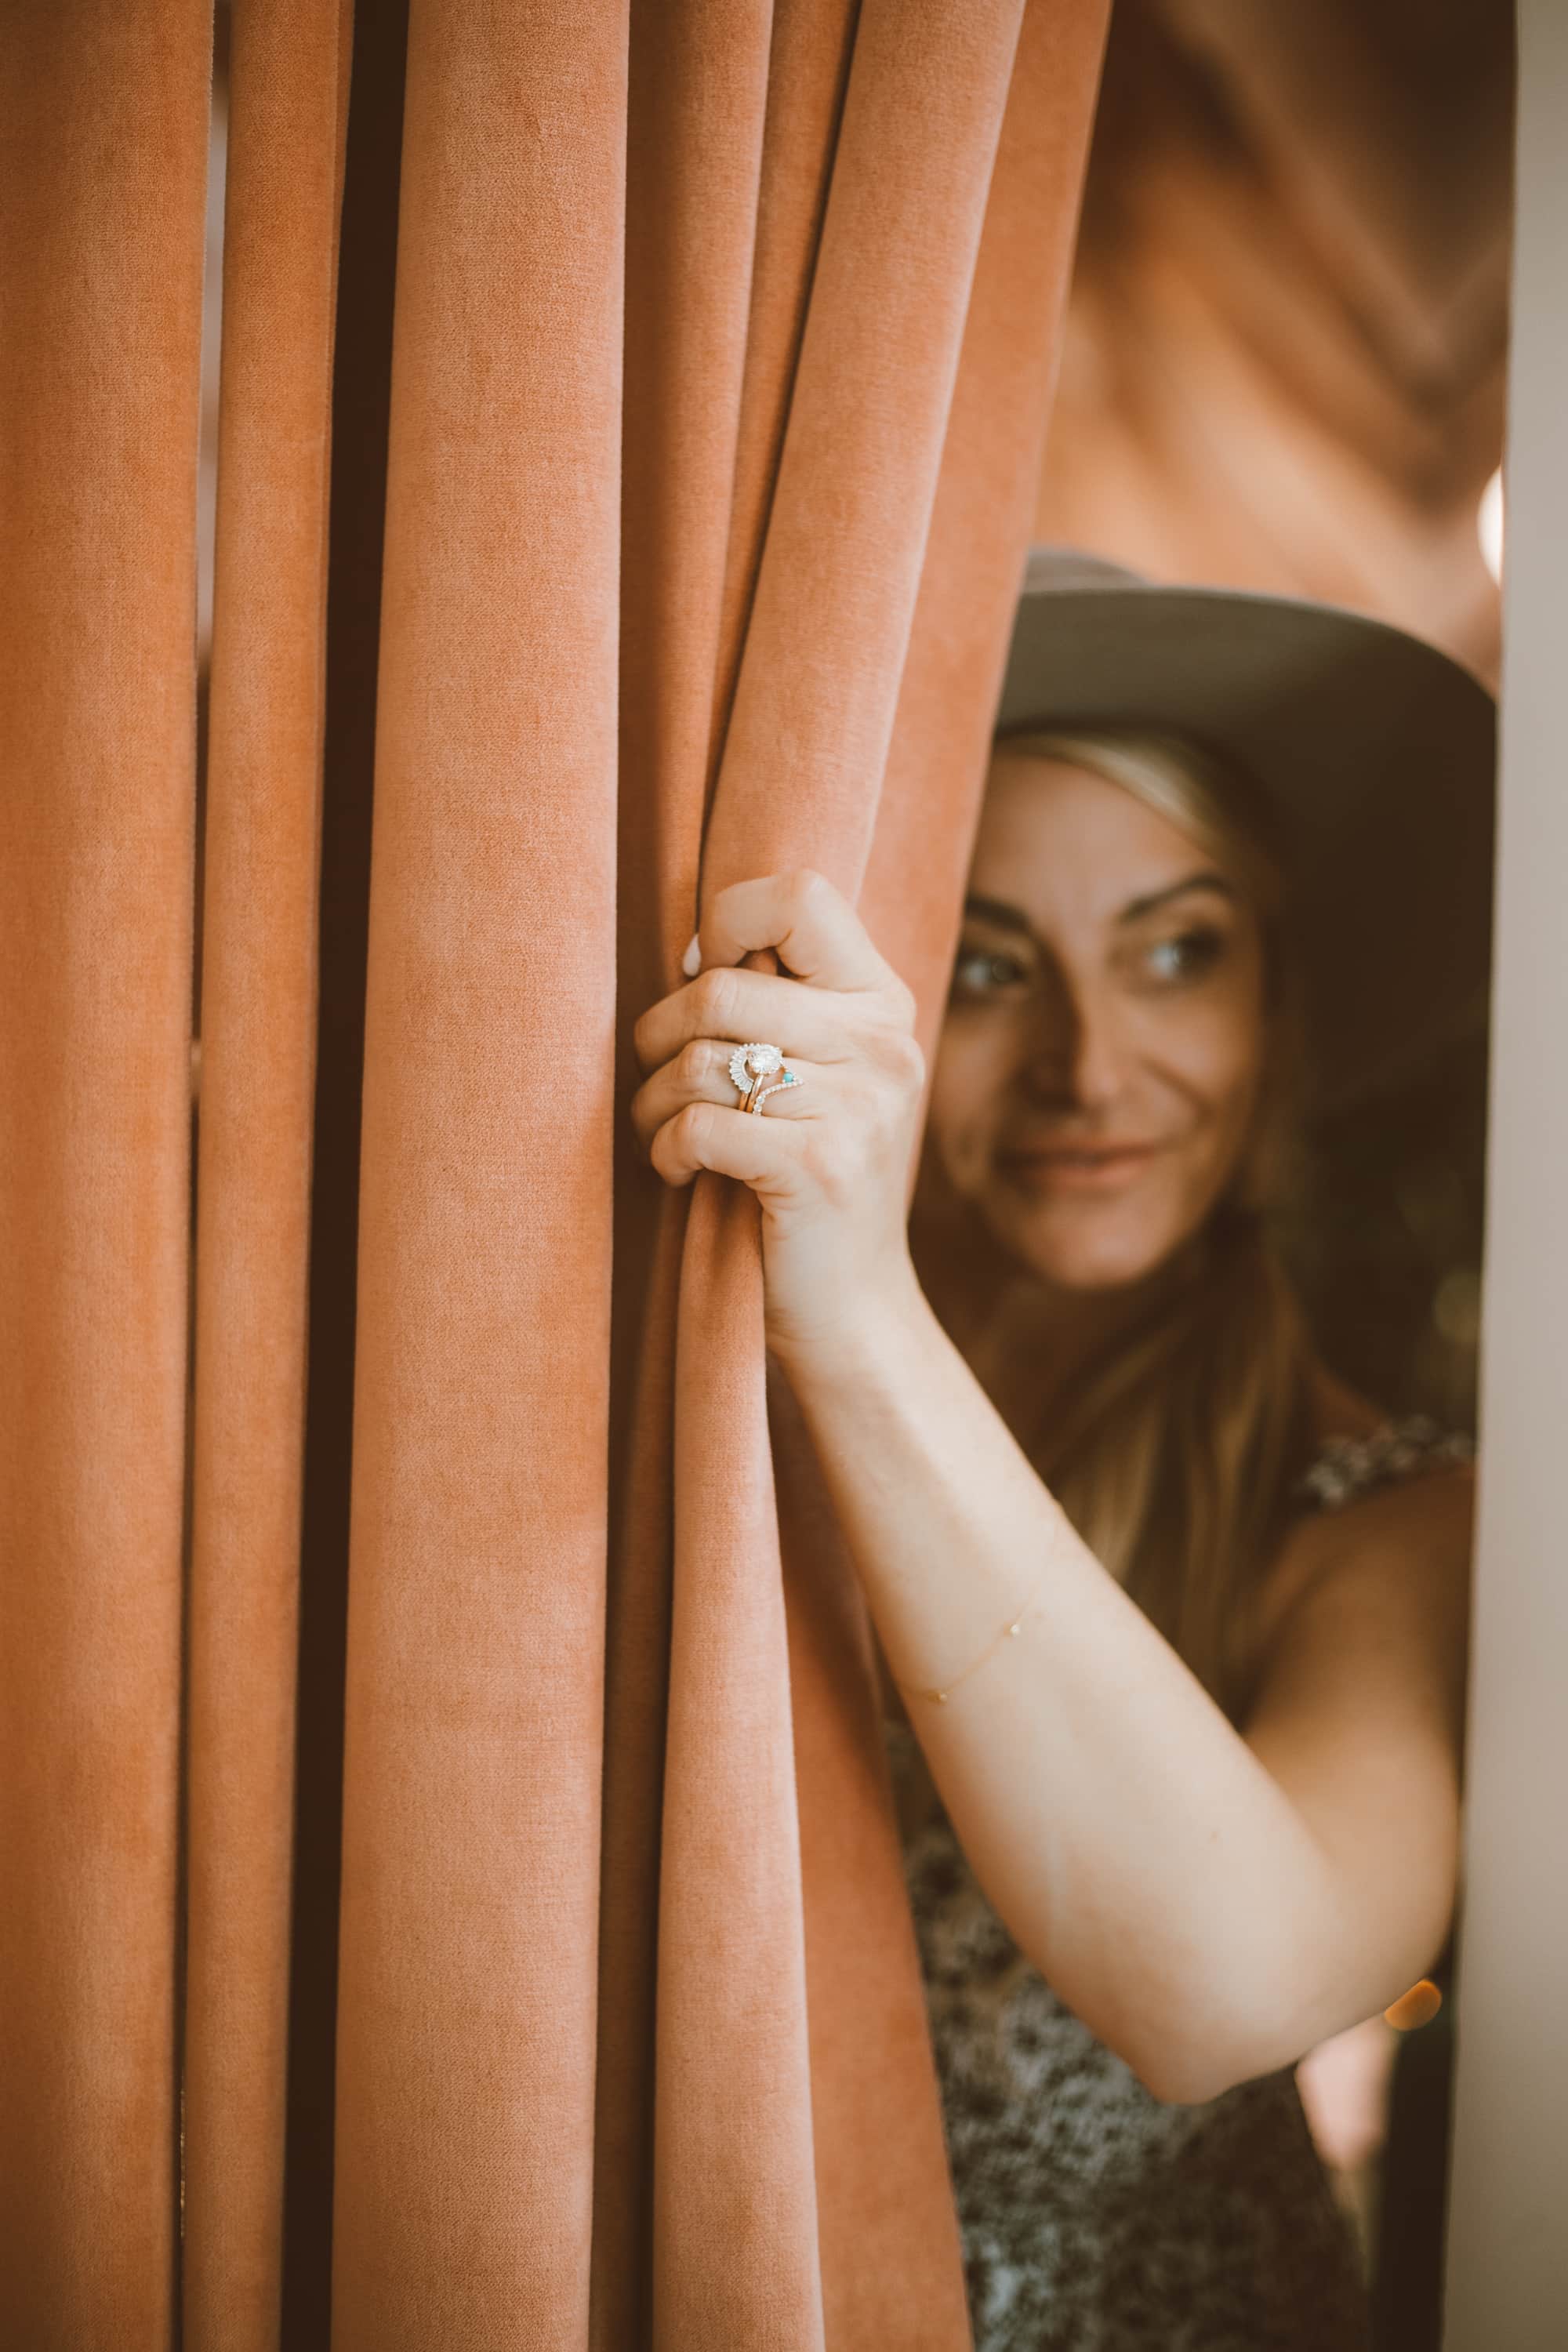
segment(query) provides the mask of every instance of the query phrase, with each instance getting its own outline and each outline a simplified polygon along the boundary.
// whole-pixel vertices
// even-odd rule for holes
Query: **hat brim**
[[[1029,587],[1020,599],[998,716],[999,730],[1112,725],[1181,732],[1228,757],[1268,797],[1287,845],[1293,931],[1302,961],[1311,1109],[1331,1114],[1415,1074],[1444,1044],[1484,1030],[1489,1007],[1494,842],[1495,704],[1483,685],[1435,646],[1372,618],[1328,605],[1225,589],[1163,586],[1121,579],[1100,584]]]

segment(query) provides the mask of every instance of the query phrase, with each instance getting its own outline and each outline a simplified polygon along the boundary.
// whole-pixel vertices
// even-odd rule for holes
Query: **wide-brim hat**
[[[1309,1112],[1331,1115],[1417,1075],[1447,1044],[1484,1034],[1489,1008],[1494,831],[1495,701],[1479,679],[1432,645],[1368,615],[1311,602],[1224,588],[1162,585],[1077,550],[1037,546],[1028,556],[997,719],[997,729],[1088,730],[1098,724],[1180,734],[1209,749],[1266,799],[1285,854],[1291,932],[1301,971]]]

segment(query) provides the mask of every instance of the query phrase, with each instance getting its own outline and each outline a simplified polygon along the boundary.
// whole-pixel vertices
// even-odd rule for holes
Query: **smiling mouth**
[[[1048,1147],[998,1154],[998,1163],[1005,1174],[1037,1182],[1110,1181],[1121,1175],[1130,1174],[1152,1159],[1164,1147],[1155,1144],[1091,1150]]]
[[[1145,1144],[1097,1148],[1079,1148],[1043,1146],[1014,1150],[998,1155],[1005,1164],[1093,1167],[1127,1162],[1148,1158],[1162,1147],[1155,1144]]]

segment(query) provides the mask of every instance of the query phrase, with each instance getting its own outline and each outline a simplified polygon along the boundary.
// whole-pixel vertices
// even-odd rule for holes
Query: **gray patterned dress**
[[[1316,2153],[1290,2066],[1237,2084],[1204,2105],[1164,2105],[1058,1999],[1014,1943],[969,1870],[912,1733],[891,1721],[887,1727],[961,2230],[975,2352],[1365,2352],[1371,2342],[1369,2305],[1354,2240]],[[1467,1457],[1470,1441],[1412,1414],[1361,1439],[1330,1439],[1296,1489],[1304,1508],[1333,1507],[1422,1466]]]

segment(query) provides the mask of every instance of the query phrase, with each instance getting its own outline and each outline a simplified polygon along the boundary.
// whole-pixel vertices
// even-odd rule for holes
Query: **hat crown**
[[[1151,584],[1142,574],[1120,564],[1071,546],[1047,543],[1031,546],[1026,558],[1021,593],[1030,594],[1131,586],[1141,589]]]

